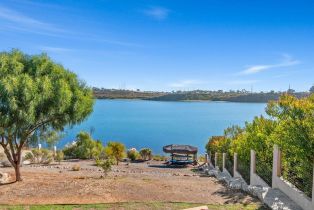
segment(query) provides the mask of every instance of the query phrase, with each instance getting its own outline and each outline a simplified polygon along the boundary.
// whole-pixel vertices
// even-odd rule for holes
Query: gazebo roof
[[[170,144],[172,145],[167,145],[163,147],[163,151],[166,153],[170,153],[185,154],[196,154],[198,151],[197,147],[192,146],[188,145],[184,145]]]

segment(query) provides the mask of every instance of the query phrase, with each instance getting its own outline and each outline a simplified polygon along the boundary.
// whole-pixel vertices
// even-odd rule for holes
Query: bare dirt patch
[[[185,202],[196,203],[219,204],[242,203],[248,204],[253,203],[260,203],[255,199],[242,193],[229,190],[219,183],[213,178],[205,177],[201,177],[196,173],[191,171],[192,168],[167,168],[160,162],[155,161],[140,163],[122,163],[118,166],[114,166],[112,171],[106,178],[100,178],[102,173],[97,167],[93,165],[93,161],[70,161],[63,162],[59,165],[40,166],[36,165],[22,166],[22,170],[23,181],[11,184],[0,185],[0,204],[80,204],[103,203],[139,201],[144,202],[158,201],[167,202]],[[0,168],[0,171],[9,173],[13,176],[13,168]],[[82,167],[80,171],[72,171],[71,169],[74,164],[78,164]]]

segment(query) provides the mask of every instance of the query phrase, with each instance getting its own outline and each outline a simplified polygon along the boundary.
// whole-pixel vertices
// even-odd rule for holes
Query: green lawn
[[[11,205],[0,205],[0,210],[37,210],[71,210],[73,209],[78,210],[82,210],[105,209],[119,209],[124,210],[151,209],[181,209],[190,208],[200,206],[207,206],[211,210],[266,210],[267,208],[256,205],[229,204],[227,205],[209,205],[203,204],[187,203],[165,202],[127,202],[123,203],[119,203],[99,204],[74,205]]]

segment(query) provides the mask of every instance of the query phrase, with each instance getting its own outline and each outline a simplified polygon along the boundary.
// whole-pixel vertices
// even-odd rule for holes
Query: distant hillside
[[[123,90],[111,89],[103,89],[93,88],[93,91],[96,98],[101,99],[145,99],[162,96],[163,95],[167,93],[158,92],[140,91]]]
[[[241,102],[250,102],[265,103],[271,100],[277,100],[283,92],[276,92],[272,91],[267,93],[262,92],[258,93],[251,93],[245,90],[239,91],[231,91],[225,92],[221,90],[217,91],[207,91],[201,90],[187,91],[165,92],[139,91],[126,90],[106,89],[102,89],[94,88],[94,94],[96,98],[101,99],[138,99],[158,101],[218,101]],[[291,91],[291,93],[299,98],[307,96],[310,93],[306,92],[302,92],[296,93]]]

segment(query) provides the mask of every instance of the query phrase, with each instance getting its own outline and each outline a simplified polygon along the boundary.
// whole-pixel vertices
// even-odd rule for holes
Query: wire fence
[[[237,165],[237,170],[241,175],[248,185],[250,182],[250,163],[249,161],[238,158]]]
[[[210,156],[210,160],[213,166],[216,167],[215,164],[215,156],[214,152],[211,152]]]
[[[271,158],[267,157],[257,153],[256,156],[256,174],[259,175],[270,187],[272,184],[272,162],[273,162]]]
[[[233,156],[228,154],[226,154],[225,165],[226,168],[231,175],[234,176],[233,172],[234,168],[233,161]]]
[[[313,178],[313,164],[311,160],[307,159],[301,159],[292,154],[282,152],[282,162],[281,166],[282,174],[283,178],[288,181],[310,198],[312,198]]]

